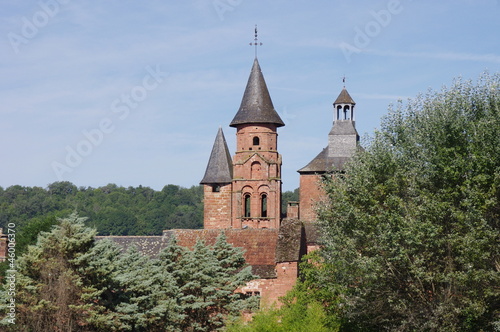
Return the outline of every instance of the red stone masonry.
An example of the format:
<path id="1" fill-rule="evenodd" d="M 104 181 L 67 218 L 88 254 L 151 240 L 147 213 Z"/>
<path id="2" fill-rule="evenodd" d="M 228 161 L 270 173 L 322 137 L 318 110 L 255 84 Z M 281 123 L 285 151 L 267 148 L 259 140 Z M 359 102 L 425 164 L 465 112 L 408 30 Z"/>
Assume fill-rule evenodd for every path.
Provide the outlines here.
<path id="1" fill-rule="evenodd" d="M 226 237 L 228 243 L 235 247 L 243 248 L 245 250 L 244 255 L 247 264 L 254 266 L 260 266 L 264 265 L 275 266 L 275 257 L 278 235 L 278 229 L 249 229 L 228 229 L 224 230 Z M 167 232 L 173 232 L 177 239 L 179 245 L 188 248 L 193 248 L 197 240 L 204 240 L 206 245 L 214 245 L 221 231 L 216 229 L 190 230 L 181 230 L 164 231 L 164 235 Z"/>
<path id="2" fill-rule="evenodd" d="M 231 227 L 231 206 L 232 184 L 228 184 L 219 186 L 216 188 L 211 185 L 204 185 L 204 229 L 223 229 Z"/>
<path id="3" fill-rule="evenodd" d="M 310 221 L 317 221 L 316 206 L 325 196 L 324 190 L 322 189 L 321 182 L 321 175 L 315 174 L 301 174 L 300 177 L 300 220 L 309 222 Z"/>
<path id="4" fill-rule="evenodd" d="M 233 158 L 233 185 L 232 208 L 232 228 L 248 227 L 257 228 L 279 228 L 280 223 L 281 195 L 281 156 L 277 151 L 277 126 L 272 124 L 243 124 L 237 126 L 237 150 Z M 250 198 L 250 211 L 249 215 L 245 213 L 245 198 L 248 194 Z M 267 203 L 266 214 L 262 214 L 262 195 L 266 196 Z"/>

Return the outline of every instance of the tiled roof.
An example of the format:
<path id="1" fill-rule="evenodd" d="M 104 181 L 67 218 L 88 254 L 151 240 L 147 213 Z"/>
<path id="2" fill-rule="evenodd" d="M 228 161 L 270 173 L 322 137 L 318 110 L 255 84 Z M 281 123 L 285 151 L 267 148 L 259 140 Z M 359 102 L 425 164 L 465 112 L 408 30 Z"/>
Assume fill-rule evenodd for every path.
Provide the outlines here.
<path id="1" fill-rule="evenodd" d="M 235 127 L 242 124 L 261 123 L 270 123 L 275 125 L 278 127 L 284 126 L 284 123 L 278 114 L 275 110 L 257 58 L 255 58 L 253 65 L 241 103 L 240 108 L 231 122 L 230 126 Z"/>
<path id="2" fill-rule="evenodd" d="M 132 246 L 136 246 L 139 251 L 144 254 L 152 257 L 156 257 L 161 250 L 168 246 L 168 242 L 164 238 L 163 236 L 96 236 L 96 240 L 108 239 L 118 244 L 122 249 L 122 251 L 125 251 Z"/>
<path id="3" fill-rule="evenodd" d="M 354 101 L 347 91 L 345 87 L 344 87 L 339 95 L 335 101 L 334 104 L 351 104 L 355 105 L 355 103 Z"/>
<path id="4" fill-rule="evenodd" d="M 344 169 L 344 164 L 351 158 L 347 157 L 328 157 L 328 147 L 326 147 L 309 163 L 304 167 L 297 171 L 301 174 L 306 173 L 322 173 L 329 172 L 337 170 L 340 171 Z"/>
<path id="5" fill-rule="evenodd" d="M 286 262 L 299 261 L 301 256 L 304 252 L 305 248 L 301 246 L 305 243 L 305 238 L 303 242 L 303 238 L 304 236 L 302 224 L 299 220 L 295 219 L 290 220 L 288 219 L 283 220 L 279 231 L 277 247 L 276 248 L 276 262 Z"/>
<path id="6" fill-rule="evenodd" d="M 353 135 L 358 136 L 358 134 L 354 126 L 353 121 L 347 120 L 336 120 L 333 124 L 332 128 L 329 134 L 330 135 Z"/>
<path id="7" fill-rule="evenodd" d="M 222 128 L 219 128 L 212 150 L 205 174 L 200 184 L 218 184 L 229 183 L 232 181 L 233 171 L 231 156 L 223 133 Z"/>
<path id="8" fill-rule="evenodd" d="M 305 235 L 307 242 L 307 244 L 320 244 L 320 240 L 321 240 L 320 236 L 319 225 L 315 222 L 305 222 L 303 223 Z"/>

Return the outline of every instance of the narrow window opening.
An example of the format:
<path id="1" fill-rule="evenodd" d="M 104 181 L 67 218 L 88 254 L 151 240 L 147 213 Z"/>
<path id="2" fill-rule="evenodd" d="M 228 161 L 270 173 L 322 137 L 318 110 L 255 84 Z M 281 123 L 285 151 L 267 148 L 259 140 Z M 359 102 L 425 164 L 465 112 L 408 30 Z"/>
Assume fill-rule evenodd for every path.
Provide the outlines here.
<path id="1" fill-rule="evenodd" d="M 212 186 L 212 192 L 220 192 L 221 186 L 217 184 L 216 184 Z"/>
<path id="2" fill-rule="evenodd" d="M 344 106 L 344 120 L 349 120 L 350 118 L 350 111 L 349 113 L 350 109 L 349 106 L 345 105 L 347 106 Z"/>
<path id="3" fill-rule="evenodd" d="M 260 145 L 260 141 L 259 137 L 253 137 L 253 144 L 254 146 L 259 145 Z"/>
<path id="4" fill-rule="evenodd" d="M 267 216 L 267 195 L 265 194 L 264 193 L 261 197 L 261 217 L 266 218 Z"/>
<path id="5" fill-rule="evenodd" d="M 250 209 L 250 194 L 246 194 L 244 197 L 244 217 L 249 218 L 251 216 Z"/>

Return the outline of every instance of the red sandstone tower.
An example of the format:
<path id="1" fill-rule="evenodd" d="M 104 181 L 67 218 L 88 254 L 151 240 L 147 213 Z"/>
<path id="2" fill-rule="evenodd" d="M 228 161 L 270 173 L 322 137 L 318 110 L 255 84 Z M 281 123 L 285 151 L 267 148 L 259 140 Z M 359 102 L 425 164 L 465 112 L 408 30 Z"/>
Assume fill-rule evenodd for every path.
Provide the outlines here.
<path id="1" fill-rule="evenodd" d="M 236 128 L 237 143 L 236 152 L 231 163 L 228 159 L 229 152 L 221 129 L 219 130 L 204 178 L 201 182 L 204 186 L 205 200 L 204 225 L 204 229 L 223 228 L 279 228 L 281 212 L 281 156 L 277 150 L 277 128 L 285 125 L 274 108 L 257 58 L 255 58 L 240 107 L 229 126 Z"/>
<path id="2" fill-rule="evenodd" d="M 352 156 L 358 148 L 359 136 L 355 128 L 355 115 L 354 111 L 355 103 L 345 88 L 345 86 L 333 104 L 334 112 L 334 119 L 332 128 L 329 134 L 329 139 L 328 146 L 321 152 L 307 165 L 298 171 L 300 175 L 300 207 L 299 218 L 303 221 L 309 222 L 317 220 L 315 208 L 316 203 L 326 196 L 321 187 L 321 177 L 334 172 L 339 172 L 343 171 L 344 165 Z"/>
<path id="3" fill-rule="evenodd" d="M 231 204 L 232 194 L 232 190 L 233 168 L 230 153 L 221 127 L 219 128 L 210 157 L 204 177 L 200 183 L 204 186 L 204 229 L 219 229 L 231 228 L 231 214 L 232 208 Z"/>

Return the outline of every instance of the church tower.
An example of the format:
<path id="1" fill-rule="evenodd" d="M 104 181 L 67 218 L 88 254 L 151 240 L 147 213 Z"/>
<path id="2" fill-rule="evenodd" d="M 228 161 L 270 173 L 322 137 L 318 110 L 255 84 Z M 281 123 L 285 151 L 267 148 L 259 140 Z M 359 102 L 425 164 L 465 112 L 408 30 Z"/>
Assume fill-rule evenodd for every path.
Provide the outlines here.
<path id="1" fill-rule="evenodd" d="M 247 228 L 279 228 L 281 215 L 281 167 L 282 161 L 277 149 L 277 128 L 285 125 L 275 110 L 257 58 L 255 58 L 240 107 L 229 126 L 236 128 L 236 151 L 232 160 L 221 128 L 219 129 L 206 170 L 204 178 L 200 183 L 204 186 L 204 229 Z"/>
<path id="2" fill-rule="evenodd" d="M 300 193 L 299 216 L 302 221 L 316 221 L 315 204 L 326 196 L 321 187 L 321 177 L 326 175 L 335 171 L 342 171 L 345 163 L 349 160 L 358 148 L 359 140 L 359 136 L 355 128 L 355 102 L 344 87 L 333 104 L 334 113 L 333 124 L 332 128 L 328 136 L 328 146 L 321 152 L 308 164 L 298 171 L 300 175 Z"/>
<path id="3" fill-rule="evenodd" d="M 255 58 L 239 110 L 229 125 L 236 128 L 236 152 L 233 158 L 232 228 L 279 228 L 281 211 L 281 167 L 282 161 L 277 149 L 277 128 L 285 125 L 275 110 L 257 58 Z"/>

